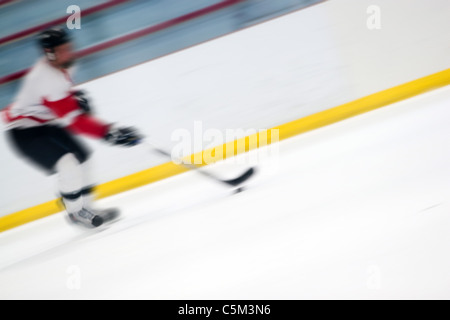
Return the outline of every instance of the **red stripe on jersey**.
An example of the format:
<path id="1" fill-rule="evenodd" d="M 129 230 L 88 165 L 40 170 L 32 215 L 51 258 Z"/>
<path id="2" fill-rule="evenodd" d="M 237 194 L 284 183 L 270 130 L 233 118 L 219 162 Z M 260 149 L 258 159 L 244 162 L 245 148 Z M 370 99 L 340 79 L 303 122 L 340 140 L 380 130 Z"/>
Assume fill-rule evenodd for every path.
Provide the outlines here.
<path id="1" fill-rule="evenodd" d="M 76 118 L 74 122 L 68 127 L 72 132 L 80 134 L 84 134 L 96 138 L 101 138 L 105 137 L 109 129 L 109 125 L 107 125 L 92 117 L 85 114 L 82 114 Z"/>
<path id="2" fill-rule="evenodd" d="M 77 101 L 72 95 L 67 96 L 67 97 L 57 101 L 49 101 L 45 99 L 43 101 L 43 105 L 44 105 L 53 111 L 54 114 L 61 118 L 73 111 L 79 110 L 78 102 Z"/>
<path id="3" fill-rule="evenodd" d="M 71 125 L 68 126 L 68 129 L 77 134 L 82 134 L 97 138 L 103 138 L 107 133 L 109 129 L 109 125 L 103 123 L 96 119 L 85 114 L 81 114 L 74 119 Z M 62 118 L 70 113 L 74 111 L 80 110 L 78 104 L 77 100 L 71 95 L 63 99 L 56 101 L 52 101 L 44 100 L 43 104 L 51 110 L 58 118 Z M 8 107 L 2 112 L 7 123 L 22 119 L 30 119 L 42 124 L 46 123 L 50 120 L 45 120 L 30 116 L 22 116 L 12 117 L 9 111 L 10 107 Z"/>
<path id="4" fill-rule="evenodd" d="M 103 138 L 106 134 L 108 130 L 109 126 L 104 124 L 99 121 L 85 114 L 81 114 L 75 118 L 72 124 L 68 126 L 69 130 L 75 133 L 80 134 L 84 134 L 92 137 L 99 138 Z M 51 109 L 59 118 L 61 118 L 74 111 L 80 110 L 77 99 L 76 101 L 72 94 L 67 97 L 63 99 L 57 101 L 53 101 L 44 100 L 44 105 Z"/>
<path id="5" fill-rule="evenodd" d="M 28 119 L 32 120 L 41 124 L 47 123 L 50 120 L 46 120 L 42 119 L 32 116 L 26 116 L 20 115 L 15 117 L 11 116 L 10 112 L 10 108 L 12 107 L 7 107 L 2 113 L 5 121 L 6 123 L 10 123 L 15 121 L 24 119 Z"/>

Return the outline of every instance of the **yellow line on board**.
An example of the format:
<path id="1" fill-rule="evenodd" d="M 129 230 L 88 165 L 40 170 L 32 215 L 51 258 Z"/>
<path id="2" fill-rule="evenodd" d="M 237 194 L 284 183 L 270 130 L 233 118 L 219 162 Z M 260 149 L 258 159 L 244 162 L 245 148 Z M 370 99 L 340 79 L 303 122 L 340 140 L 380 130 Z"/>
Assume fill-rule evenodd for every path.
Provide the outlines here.
<path id="1" fill-rule="evenodd" d="M 376 93 L 339 106 L 287 123 L 277 127 L 280 131 L 280 140 L 284 139 L 309 131 L 361 114 L 398 102 L 437 88 L 443 87 L 450 84 L 450 68 L 443 71 L 382 91 Z"/>
<path id="2" fill-rule="evenodd" d="M 274 142 L 280 141 L 357 115 L 371 111 L 420 94 L 430 90 L 436 89 L 450 84 L 450 69 L 442 71 L 377 93 L 376 93 L 336 107 L 284 124 L 267 131 L 260 132 L 225 144 L 190 156 L 191 161 L 199 159 L 202 166 L 240 154 Z M 187 169 L 172 162 L 168 162 L 116 180 L 99 185 L 96 189 L 96 194 L 99 199 L 134 189 L 187 171 Z M 0 232 L 52 215 L 63 210 L 58 199 L 54 200 L 0 218 Z M 279 137 L 272 142 L 270 132 L 278 129 Z M 229 150 L 234 150 L 230 154 Z"/>
<path id="3" fill-rule="evenodd" d="M 28 223 L 51 215 L 62 211 L 63 209 L 58 200 L 54 200 L 20 211 L 0 218 L 0 232 L 2 232 L 19 226 Z"/>

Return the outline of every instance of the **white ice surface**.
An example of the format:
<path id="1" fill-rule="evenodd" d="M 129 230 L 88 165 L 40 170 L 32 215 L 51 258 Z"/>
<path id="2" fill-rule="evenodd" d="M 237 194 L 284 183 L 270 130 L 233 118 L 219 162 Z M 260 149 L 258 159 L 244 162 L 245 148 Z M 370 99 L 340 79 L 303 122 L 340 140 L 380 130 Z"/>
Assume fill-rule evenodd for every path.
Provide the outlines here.
<path id="1" fill-rule="evenodd" d="M 264 157 L 259 163 L 259 175 L 250 182 L 245 192 L 232 196 L 229 190 L 193 172 L 185 174 L 101 201 L 101 206 L 119 206 L 123 212 L 122 220 L 99 233 L 86 232 L 68 225 L 60 214 L 0 234 L 0 299 L 24 298 L 63 299 L 120 298 L 155 299 L 312 299 L 322 298 L 343 299 L 387 299 L 450 298 L 450 204 L 450 150 L 449 146 L 450 86 L 442 89 L 284 141 L 279 144 L 279 156 Z M 235 158 L 207 169 L 226 177 L 234 174 L 246 165 L 233 163 Z M 253 154 L 239 157 L 244 160 Z"/>

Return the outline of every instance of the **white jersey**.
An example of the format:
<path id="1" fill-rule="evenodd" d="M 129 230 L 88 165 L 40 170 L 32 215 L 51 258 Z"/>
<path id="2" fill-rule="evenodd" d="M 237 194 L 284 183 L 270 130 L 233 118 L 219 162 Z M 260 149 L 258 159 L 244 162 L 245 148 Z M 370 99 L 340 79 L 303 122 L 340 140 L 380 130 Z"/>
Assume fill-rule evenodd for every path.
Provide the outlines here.
<path id="1" fill-rule="evenodd" d="M 52 123 L 57 124 L 64 124 L 65 121 L 56 115 L 46 104 L 47 102 L 58 101 L 66 98 L 71 95 L 71 89 L 73 85 L 71 78 L 74 70 L 72 68 L 66 71 L 51 66 L 45 57 L 40 59 L 25 77 L 19 92 L 14 101 L 3 113 L 3 118 L 7 124 L 7 129 L 16 128 L 28 128 Z M 76 114 L 71 114 L 70 118 L 77 116 L 80 112 Z"/>

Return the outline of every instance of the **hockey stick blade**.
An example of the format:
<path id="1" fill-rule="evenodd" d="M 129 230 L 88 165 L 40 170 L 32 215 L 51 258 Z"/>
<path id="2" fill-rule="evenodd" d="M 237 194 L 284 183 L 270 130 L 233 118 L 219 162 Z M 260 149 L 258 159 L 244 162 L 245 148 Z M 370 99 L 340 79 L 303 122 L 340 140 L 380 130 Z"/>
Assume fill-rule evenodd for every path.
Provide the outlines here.
<path id="1" fill-rule="evenodd" d="M 255 168 L 251 167 L 238 177 L 233 179 L 228 180 L 224 180 L 210 173 L 200 170 L 200 167 L 189 163 L 184 162 L 179 160 L 179 164 L 188 169 L 197 171 L 199 173 L 205 176 L 222 183 L 232 187 L 238 186 L 246 181 L 252 177 L 256 172 Z M 151 147 L 154 151 L 166 157 L 173 159 L 170 153 L 152 144 L 147 142 L 146 145 Z"/>
<path id="2" fill-rule="evenodd" d="M 223 182 L 232 186 L 237 186 L 243 183 L 249 179 L 255 174 L 256 170 L 252 167 L 253 168 L 250 168 L 240 176 L 234 179 L 228 180 L 222 180 Z"/>

